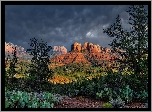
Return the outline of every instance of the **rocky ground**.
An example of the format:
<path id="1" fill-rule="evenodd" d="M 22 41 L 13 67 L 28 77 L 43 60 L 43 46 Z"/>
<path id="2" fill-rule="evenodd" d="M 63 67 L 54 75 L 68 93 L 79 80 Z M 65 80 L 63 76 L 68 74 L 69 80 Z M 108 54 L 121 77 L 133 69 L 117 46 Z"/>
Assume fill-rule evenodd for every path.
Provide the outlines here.
<path id="1" fill-rule="evenodd" d="M 90 98 L 86 97 L 79 96 L 81 97 L 76 97 L 72 98 L 68 97 L 64 97 L 61 103 L 55 106 L 55 108 L 103 108 L 102 106 L 104 102 Z M 144 104 L 144 103 L 137 102 L 133 102 L 133 103 L 126 104 L 126 107 L 124 108 L 146 108 Z"/>

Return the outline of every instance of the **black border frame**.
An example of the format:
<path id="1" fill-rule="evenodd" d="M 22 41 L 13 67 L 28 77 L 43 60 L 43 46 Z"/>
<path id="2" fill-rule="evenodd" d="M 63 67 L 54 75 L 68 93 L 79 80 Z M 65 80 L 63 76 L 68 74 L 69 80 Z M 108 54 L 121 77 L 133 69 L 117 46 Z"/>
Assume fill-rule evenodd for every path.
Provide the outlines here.
<path id="1" fill-rule="evenodd" d="M 1 110 L 4 111 L 30 111 L 28 110 L 33 111 L 151 111 L 151 64 L 149 63 L 149 66 L 150 68 L 148 72 L 149 72 L 149 81 L 148 85 L 149 87 L 149 91 L 148 96 L 149 94 L 149 99 L 150 99 L 148 103 L 149 107 L 147 108 L 124 108 L 120 109 L 112 108 L 113 109 L 105 108 L 107 109 L 103 108 L 67 108 L 59 109 L 61 108 L 45 109 L 40 108 L 36 109 L 19 109 L 21 108 L 13 109 L 6 109 L 5 106 L 5 95 L 4 91 L 5 91 L 4 81 L 5 77 L 3 74 L 5 71 L 5 51 L 5 15 L 5 5 L 148 5 L 148 24 L 149 36 L 148 38 L 151 43 L 151 1 L 1 1 L 1 35 L 2 39 L 1 44 L 2 51 L 1 56 L 2 62 L 1 67 L 2 65 L 1 80 L 1 100 L 2 98 L 1 106 Z M 150 63 L 151 61 L 151 44 L 148 44 L 149 48 L 149 54 L 148 54 L 150 58 L 148 58 L 148 59 Z"/>

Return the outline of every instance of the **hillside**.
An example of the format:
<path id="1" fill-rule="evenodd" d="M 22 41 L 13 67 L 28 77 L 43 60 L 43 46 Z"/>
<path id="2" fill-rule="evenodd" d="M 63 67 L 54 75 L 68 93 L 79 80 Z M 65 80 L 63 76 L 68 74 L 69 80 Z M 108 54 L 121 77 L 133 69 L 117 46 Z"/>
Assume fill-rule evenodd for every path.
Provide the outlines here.
<path id="1" fill-rule="evenodd" d="M 56 56 L 51 59 L 51 62 L 54 63 L 58 64 L 63 65 L 71 63 L 78 63 L 89 64 L 93 64 L 102 66 L 106 66 L 110 67 L 110 66 L 115 63 L 114 62 L 115 58 L 118 58 L 118 56 L 114 53 L 111 52 L 111 49 L 107 48 L 100 47 L 99 45 L 96 45 L 92 43 L 86 42 L 82 45 L 79 43 L 75 42 L 75 43 L 71 45 L 71 51 L 65 54 L 63 54 Z"/>
<path id="2" fill-rule="evenodd" d="M 11 56 L 14 49 L 12 49 L 16 47 L 17 55 L 17 57 L 27 58 L 31 58 L 31 55 L 30 57 L 29 53 L 26 52 L 26 48 L 25 50 L 24 47 L 16 45 L 10 42 L 9 43 L 5 42 L 5 56 L 7 56 L 9 54 Z M 67 49 L 63 46 L 53 46 L 52 54 L 50 54 L 50 58 L 58 55 L 65 54 L 67 53 Z"/>
<path id="3" fill-rule="evenodd" d="M 85 42 L 84 45 L 81 45 L 81 43 L 75 42 L 75 43 L 71 45 L 71 51 L 69 52 L 67 52 L 67 49 L 63 46 L 53 46 L 52 54 L 50 54 L 50 59 L 53 64 L 54 62 L 56 66 L 62 66 L 66 64 L 73 63 L 81 63 L 89 65 L 91 64 L 101 66 L 106 66 L 110 67 L 114 62 L 115 58 L 118 58 L 118 56 L 114 53 L 111 52 L 111 49 L 102 47 L 101 46 L 97 44 L 98 45 L 89 42 Z M 5 41 L 5 53 L 6 57 L 7 55 L 12 53 L 13 49 L 12 47 L 17 47 L 17 56 L 20 57 L 27 58 L 31 58 L 31 57 L 22 46 L 18 46 L 13 44 L 14 43 L 6 43 Z M 55 65 L 51 66 L 54 67 L 54 66 Z"/>

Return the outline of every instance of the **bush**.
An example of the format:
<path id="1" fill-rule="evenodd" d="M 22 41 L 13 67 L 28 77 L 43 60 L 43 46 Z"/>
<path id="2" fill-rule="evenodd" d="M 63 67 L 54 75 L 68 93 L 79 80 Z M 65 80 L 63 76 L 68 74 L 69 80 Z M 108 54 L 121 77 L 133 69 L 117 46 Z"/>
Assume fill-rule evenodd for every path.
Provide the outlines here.
<path id="1" fill-rule="evenodd" d="M 66 84 L 61 84 L 51 85 L 52 89 L 50 91 L 54 93 L 59 93 L 71 96 L 77 96 L 75 95 L 86 96 L 96 97 L 99 99 L 106 100 L 108 101 L 112 99 L 116 99 L 119 95 L 124 101 L 129 102 L 135 99 L 135 98 L 139 101 L 140 99 L 143 95 L 139 97 L 139 94 L 138 96 L 136 95 L 135 94 L 136 91 L 131 88 L 134 82 L 129 81 L 132 80 L 136 80 L 130 76 L 120 75 L 115 73 L 106 76 L 102 76 L 98 78 L 92 78 L 92 80 L 86 80 L 84 79 L 78 80 L 75 82 L 70 83 Z M 139 90 L 137 93 L 140 94 L 141 94 Z M 146 93 L 145 95 L 145 100 L 146 98 Z M 124 84 L 120 83 L 123 82 Z M 145 92 L 147 92 L 146 89 Z"/>
<path id="2" fill-rule="evenodd" d="M 108 102 L 103 104 L 103 108 L 113 108 L 112 104 Z"/>
<path id="3" fill-rule="evenodd" d="M 112 99 L 112 90 L 109 88 L 104 88 L 104 90 L 100 90 L 102 91 L 98 93 L 98 91 L 96 94 L 97 98 L 101 99 L 105 101 L 108 101 Z"/>
<path id="4" fill-rule="evenodd" d="M 136 92 L 145 91 L 143 90 L 148 91 L 148 74 L 142 74 L 144 75 L 138 74 L 135 74 L 127 76 L 127 84 L 131 86 L 129 87 Z"/>
<path id="5" fill-rule="evenodd" d="M 31 40 L 30 47 L 32 48 L 28 49 L 27 48 L 27 52 L 31 53 L 29 54 L 33 56 L 31 62 L 32 62 L 29 73 L 30 73 L 30 77 L 35 77 L 30 79 L 33 80 L 31 79 L 35 79 L 32 81 L 35 81 L 36 84 L 34 85 L 37 86 L 39 87 L 37 88 L 39 92 L 42 90 L 42 83 L 48 81 L 48 79 L 51 75 L 48 67 L 49 62 L 50 64 L 49 60 L 51 59 L 49 59 L 50 55 L 49 57 L 48 53 L 52 48 L 51 46 L 47 46 L 47 42 L 45 42 L 41 40 L 41 42 L 40 42 L 35 38 L 29 39 Z"/>
<path id="6" fill-rule="evenodd" d="M 84 78 L 80 78 L 82 79 L 75 81 L 77 82 L 72 82 L 65 84 L 54 84 L 47 82 L 43 82 L 42 86 L 42 90 L 47 91 L 52 93 L 56 93 L 73 97 L 78 95 L 83 96 L 88 96 L 108 101 L 112 99 L 116 99 L 119 95 L 124 101 L 129 102 L 137 100 L 135 101 L 140 101 L 147 102 L 148 100 L 148 90 L 143 86 L 147 84 L 145 82 L 141 83 L 140 79 L 145 80 L 146 80 L 146 75 L 142 75 L 137 77 L 128 75 L 127 76 L 123 75 L 113 74 L 109 74 L 111 75 L 103 76 L 102 76 L 98 78 L 92 78 L 92 80 L 88 80 Z M 35 84 L 34 80 L 36 78 L 32 77 L 27 77 L 29 78 L 15 79 L 17 78 L 14 79 L 16 83 L 7 85 L 8 89 L 12 88 L 11 90 L 16 87 L 20 90 L 30 92 L 39 90 L 38 89 L 36 85 L 35 87 L 36 82 Z M 131 85 L 136 85 L 138 84 L 141 86 L 134 87 Z M 124 84 L 122 87 L 121 82 L 124 82 Z M 142 89 L 141 90 L 137 89 L 137 87 Z M 22 82 L 25 84 L 21 85 L 21 83 Z M 119 79 L 120 76 L 123 79 Z M 115 87 L 113 85 L 111 84 L 115 84 Z M 120 82 L 117 85 L 116 83 Z M 140 77 L 143 76 L 144 78 Z M 111 78 L 111 79 L 109 78 L 110 76 Z M 111 81 L 111 82 L 109 81 L 110 79 Z M 140 80 L 140 85 L 139 83 Z"/>
<path id="7" fill-rule="evenodd" d="M 129 85 L 125 85 L 127 86 L 123 89 L 120 88 L 119 90 L 120 94 L 119 92 L 120 97 L 128 103 L 128 102 L 132 101 L 133 95 L 133 90 L 130 89 Z"/>
<path id="8" fill-rule="evenodd" d="M 119 97 L 118 98 L 114 100 L 112 99 L 110 102 L 114 108 L 124 108 L 125 106 L 125 101 L 121 101 L 123 100 Z"/>
<path id="9" fill-rule="evenodd" d="M 144 89 L 144 91 L 141 91 L 137 93 L 138 92 L 134 92 L 134 100 L 137 100 L 143 102 L 148 102 L 148 91 L 147 93 Z"/>
<path id="10" fill-rule="evenodd" d="M 148 74 L 142 74 L 144 75 L 138 74 L 132 74 L 134 75 L 130 75 L 126 77 L 126 82 L 128 86 L 129 84 L 129 87 L 132 91 L 133 89 L 133 93 L 132 96 L 133 96 L 132 100 L 135 101 L 146 101 L 148 98 Z"/>
<path id="11" fill-rule="evenodd" d="M 56 99 L 58 98 L 54 95 L 50 93 L 44 92 L 39 93 L 41 94 L 34 92 L 29 93 L 20 91 L 12 90 L 14 91 L 5 90 L 5 108 L 53 108 L 55 103 L 59 103 L 61 100 L 61 98 Z"/>
<path id="12" fill-rule="evenodd" d="M 50 84 L 50 85 L 52 89 L 50 91 L 53 93 L 58 93 L 70 96 L 72 97 L 77 95 L 84 96 L 91 96 L 91 97 L 96 95 L 96 93 L 98 89 L 98 87 L 96 85 L 97 81 L 94 79 L 92 80 L 78 80 L 75 82 L 73 82 L 65 84 Z M 45 87 L 47 87 L 46 85 Z"/>
<path id="13" fill-rule="evenodd" d="M 127 85 L 126 84 L 125 76 L 122 75 L 117 73 L 108 72 L 108 74 L 109 75 L 105 76 L 105 81 L 103 82 L 106 82 L 108 87 L 110 88 L 114 88 L 112 89 L 118 91 L 118 88 L 123 88 Z"/>

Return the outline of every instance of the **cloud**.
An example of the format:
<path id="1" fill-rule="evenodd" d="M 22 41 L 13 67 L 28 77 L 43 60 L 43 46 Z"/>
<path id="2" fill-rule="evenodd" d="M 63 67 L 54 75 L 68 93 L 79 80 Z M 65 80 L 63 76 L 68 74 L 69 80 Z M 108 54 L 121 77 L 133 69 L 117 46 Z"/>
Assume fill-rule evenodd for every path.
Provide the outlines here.
<path id="1" fill-rule="evenodd" d="M 106 28 L 114 22 L 118 14 L 121 16 L 124 27 L 128 28 L 126 19 L 127 15 L 126 16 L 125 9 L 129 6 L 121 5 L 118 6 L 114 5 L 90 5 L 92 6 L 86 5 L 7 5 L 5 11 L 5 15 L 6 13 L 5 20 L 5 38 L 6 42 L 11 42 L 17 45 L 22 46 L 26 49 L 29 47 L 28 43 L 30 42 L 30 38 L 37 37 L 35 38 L 42 39 L 52 46 L 65 46 L 68 50 L 68 52 L 71 48 L 71 44 L 72 44 L 77 41 L 80 43 L 83 43 L 87 41 L 103 46 L 108 47 L 110 40 L 107 35 L 103 33 L 103 29 Z"/>
<path id="2" fill-rule="evenodd" d="M 102 26 L 104 30 L 105 29 L 109 27 L 109 23 L 105 24 Z"/>

